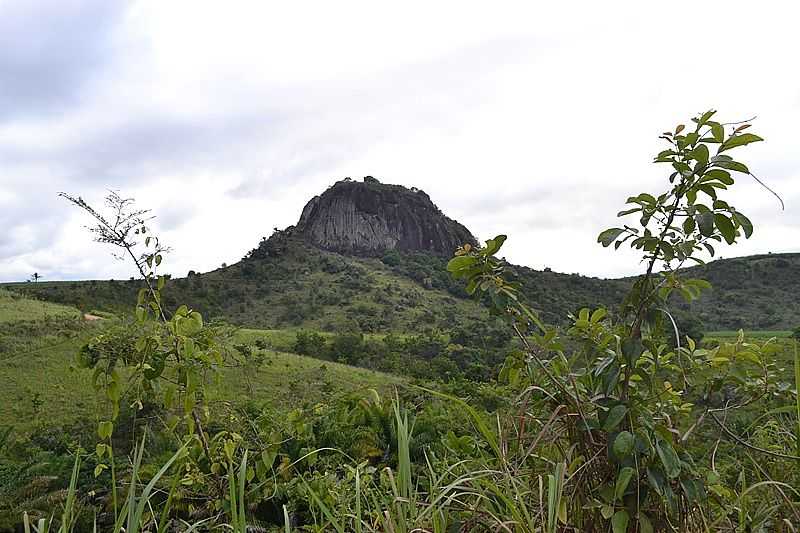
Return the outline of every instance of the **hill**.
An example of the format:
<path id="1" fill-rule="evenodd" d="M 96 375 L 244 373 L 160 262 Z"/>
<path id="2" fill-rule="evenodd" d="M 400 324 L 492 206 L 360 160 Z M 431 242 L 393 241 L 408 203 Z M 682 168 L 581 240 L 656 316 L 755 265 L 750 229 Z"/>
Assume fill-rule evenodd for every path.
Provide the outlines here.
<path id="1" fill-rule="evenodd" d="M 783 330 L 792 329 L 800 324 L 800 253 L 758 255 L 713 261 L 704 266 L 698 266 L 687 269 L 687 275 L 708 280 L 712 285 L 712 289 L 690 305 L 679 303 L 678 307 L 697 316 L 709 330 L 757 330 Z"/>
<path id="2" fill-rule="evenodd" d="M 447 259 L 458 245 L 476 240 L 464 226 L 446 217 L 423 191 L 380 183 L 369 176 L 362 182 L 342 180 L 308 202 L 297 224 L 264 239 L 238 263 L 203 274 L 191 272 L 188 277 L 170 281 L 166 304 L 187 303 L 210 317 L 220 317 L 239 325 L 261 328 L 300 328 L 324 331 L 397 332 L 468 329 L 489 321 L 486 312 L 470 303 L 460 285 L 451 280 L 445 269 Z M 796 287 L 800 286 L 800 254 L 777 254 L 718 260 L 688 270 L 688 275 L 708 279 L 715 288 L 690 306 L 675 300 L 676 313 L 698 317 L 707 330 L 752 329 L 786 330 L 800 323 L 800 304 L 796 297 Z M 559 324 L 580 307 L 618 306 L 632 279 L 604 279 L 518 267 L 514 267 L 526 297 L 547 322 Z M 140 283 L 136 281 L 92 281 L 24 283 L 12 286 L 17 290 L 44 300 L 77 306 L 84 311 L 99 310 L 121 312 L 129 309 Z"/>
<path id="3" fill-rule="evenodd" d="M 0 291 L 0 312 L 4 318 L 0 325 L 0 394 L 9 401 L 0 402 L 0 428 L 14 427 L 16 433 L 25 433 L 38 426 L 61 427 L 81 423 L 90 424 L 97 415 L 97 407 L 103 401 L 86 392 L 92 389 L 92 374 L 88 371 L 74 371 L 75 357 L 80 347 L 89 337 L 114 325 L 116 320 L 85 321 L 76 309 L 34 300 L 6 291 Z M 280 411 L 312 406 L 317 402 L 369 388 L 387 390 L 403 382 L 402 378 L 292 353 L 293 339 L 266 330 L 236 330 L 230 344 L 259 354 L 257 366 L 229 366 L 224 369 L 220 380 L 213 383 L 209 391 L 213 398 L 224 402 L 240 397 Z M 46 309 L 48 314 L 39 314 L 41 309 Z"/>
<path id="4" fill-rule="evenodd" d="M 367 175 L 362 182 L 355 182 L 348 179 L 337 182 L 321 195 L 313 197 L 304 208 L 297 226 L 289 230 L 319 248 L 349 254 L 375 255 L 380 256 L 389 250 L 408 251 L 423 251 L 447 257 L 459 246 L 465 243 L 476 244 L 476 240 L 464 226 L 444 215 L 423 190 L 379 183 L 377 179 Z"/>
<path id="5" fill-rule="evenodd" d="M 72 306 L 61 305 L 50 302 L 30 299 L 11 291 L 0 289 L 0 324 L 23 321 L 40 320 L 45 320 L 49 318 L 77 318 L 80 314 L 78 310 Z"/>

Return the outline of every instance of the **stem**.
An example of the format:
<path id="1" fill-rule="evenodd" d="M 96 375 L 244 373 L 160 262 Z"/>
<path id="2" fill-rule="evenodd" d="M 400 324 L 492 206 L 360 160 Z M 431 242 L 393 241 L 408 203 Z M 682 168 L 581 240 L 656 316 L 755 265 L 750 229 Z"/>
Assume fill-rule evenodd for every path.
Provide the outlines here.
<path id="1" fill-rule="evenodd" d="M 561 382 L 556 379 L 535 352 L 523 334 L 521 333 L 516 324 L 511 324 L 514 330 L 525 346 L 526 352 L 530 354 L 551 382 L 568 398 L 574 403 L 577 404 L 578 402 L 577 398 L 573 397 L 564 386 Z"/>
<path id="2" fill-rule="evenodd" d="M 112 441 L 109 436 L 109 444 L 110 466 L 112 482 L 112 496 L 115 524 L 118 519 L 117 486 L 116 480 L 115 465 L 115 460 Z"/>
<path id="3" fill-rule="evenodd" d="M 708 413 L 718 426 L 730 437 L 739 444 L 754 451 L 775 457 L 800 461 L 800 456 L 789 455 L 757 447 L 751 444 L 728 428 L 713 412 L 709 411 Z"/>
<path id="4" fill-rule="evenodd" d="M 159 298 L 158 298 L 147 273 L 146 274 L 141 263 L 134 254 L 129 243 L 123 240 L 124 247 L 132 259 L 144 281 L 153 300 L 156 304 L 159 310 L 160 319 L 166 324 L 168 322 Z"/>

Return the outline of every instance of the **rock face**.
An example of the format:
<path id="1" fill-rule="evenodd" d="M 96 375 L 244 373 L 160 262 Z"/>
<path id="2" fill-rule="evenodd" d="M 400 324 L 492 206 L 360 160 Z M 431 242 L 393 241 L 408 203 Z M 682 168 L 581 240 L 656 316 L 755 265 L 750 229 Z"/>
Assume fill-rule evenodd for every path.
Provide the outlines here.
<path id="1" fill-rule="evenodd" d="M 464 226 L 444 215 L 423 191 L 396 185 L 382 184 L 369 175 L 361 182 L 346 180 L 337 182 L 322 194 L 313 198 L 304 208 L 299 222 L 292 230 L 293 234 L 320 248 L 341 253 L 360 255 L 381 255 L 389 250 L 408 251 L 423 251 L 445 256 L 451 255 L 457 247 L 465 243 L 475 244 L 476 240 Z"/>

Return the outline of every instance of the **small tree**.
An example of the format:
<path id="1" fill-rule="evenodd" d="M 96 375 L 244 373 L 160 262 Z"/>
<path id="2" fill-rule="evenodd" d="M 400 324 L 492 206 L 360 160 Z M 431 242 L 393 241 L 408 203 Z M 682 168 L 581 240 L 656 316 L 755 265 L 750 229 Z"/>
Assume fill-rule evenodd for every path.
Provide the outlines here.
<path id="1" fill-rule="evenodd" d="M 549 461 L 557 465 L 572 465 L 591 457 L 591 468 L 580 467 L 570 477 L 575 486 L 563 512 L 580 531 L 623 531 L 684 530 L 703 513 L 707 482 L 711 491 L 721 491 L 719 475 L 705 480 L 689 442 L 692 433 L 707 420 L 713 421 L 722 433 L 749 451 L 792 460 L 799 458 L 752 446 L 724 423 L 728 412 L 767 396 L 777 371 L 768 350 L 740 339 L 709 350 L 699 349 L 693 339 L 680 331 L 672 347 L 667 339 L 679 325 L 669 307 L 675 295 L 691 302 L 711 285 L 705 280 L 684 278 L 680 269 L 688 262 L 703 263 L 703 252 L 713 256 L 720 243 L 733 244 L 753 234 L 753 224 L 743 213 L 724 199 L 725 191 L 735 183 L 734 173 L 750 175 L 749 169 L 726 152 L 763 139 L 746 131 L 748 123 L 724 124 L 713 120 L 714 110 L 693 118 L 694 128 L 681 125 L 659 137 L 669 145 L 654 158 L 656 163 L 670 166 L 665 190 L 657 194 L 643 193 L 630 197 L 619 217 L 637 217 L 631 222 L 601 232 L 597 242 L 617 249 L 626 243 L 642 254 L 645 272 L 637 278 L 619 310 L 580 309 L 566 335 L 542 322 L 535 311 L 522 302 L 519 283 L 507 281 L 505 263 L 496 257 L 506 238 L 502 234 L 479 248 L 464 244 L 448 264 L 448 271 L 466 283 L 466 291 L 488 303 L 492 312 L 507 319 L 524 350 L 506 361 L 500 376 L 522 390 L 520 413 L 528 412 L 533 401 L 551 412 L 526 424 L 524 418 L 510 430 L 518 432 L 498 458 L 513 472 L 525 468 L 531 459 L 529 446 L 512 447 L 528 438 L 525 429 L 548 417 L 549 451 L 560 450 Z M 705 397 L 707 404 L 702 410 L 694 409 L 693 396 Z M 716 404 L 713 399 L 725 393 L 739 401 Z M 748 359 L 736 356 L 746 350 Z"/>
<path id="2" fill-rule="evenodd" d="M 78 359 L 80 366 L 95 369 L 93 383 L 111 401 L 110 417 L 98 424 L 98 433 L 103 442 L 96 447 L 97 462 L 96 476 L 109 466 L 114 477 L 114 463 L 111 437 L 120 411 L 121 402 L 142 410 L 144 402 L 155 402 L 168 410 L 180 412 L 183 416 L 169 425 L 172 432 L 181 429 L 188 444 L 193 468 L 204 475 L 218 476 L 218 471 L 209 471 L 211 465 L 228 463 L 221 460 L 222 448 L 228 451 L 236 448 L 225 436 L 211 441 L 203 429 L 210 413 L 205 403 L 204 385 L 208 374 L 218 369 L 223 363 L 224 346 L 220 343 L 221 328 L 206 325 L 200 313 L 183 305 L 172 311 L 165 307 L 162 293 L 170 276 L 156 273 L 164 254 L 169 251 L 150 230 L 147 224 L 153 218 L 148 210 L 135 208 L 134 199 L 122 197 L 113 190 L 105 198 L 105 214 L 80 198 L 63 193 L 59 194 L 92 217 L 95 223 L 88 228 L 98 242 L 111 245 L 118 250 L 116 257 L 130 260 L 143 280 L 143 286 L 139 291 L 135 309 L 135 321 L 131 324 L 125 324 L 117 331 L 105 331 L 81 347 Z M 116 484 L 114 484 L 114 508 L 117 512 Z M 194 482 L 184 479 L 188 487 Z"/>
<path id="3" fill-rule="evenodd" d="M 30 281 L 37 282 L 43 277 L 37 272 L 36 272 L 34 273 L 33 273 L 30 279 Z"/>

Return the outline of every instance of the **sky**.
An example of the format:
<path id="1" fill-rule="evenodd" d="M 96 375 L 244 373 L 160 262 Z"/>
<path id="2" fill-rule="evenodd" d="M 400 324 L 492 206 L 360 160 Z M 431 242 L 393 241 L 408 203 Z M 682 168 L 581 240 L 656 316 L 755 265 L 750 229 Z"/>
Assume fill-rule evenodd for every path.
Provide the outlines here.
<path id="1" fill-rule="evenodd" d="M 111 188 L 154 212 L 153 228 L 172 249 L 163 266 L 175 276 L 234 263 L 274 229 L 295 224 L 305 203 L 338 179 L 371 175 L 385 182 L 422 188 L 447 215 L 463 223 L 481 240 L 507 233 L 506 257 L 515 264 L 602 277 L 629 275 L 641 271 L 637 253 L 603 249 L 595 240 L 600 230 L 617 224 L 615 216 L 628 196 L 663 189 L 666 172 L 651 160 L 663 147 L 657 135 L 712 107 L 725 122 L 757 116 L 752 129 L 767 141 L 738 149 L 740 159 L 784 198 L 786 208 L 749 178 L 741 178 L 729 201 L 753 220 L 757 229 L 749 242 L 720 250 L 721 257 L 800 250 L 800 70 L 795 66 L 800 52 L 800 6 L 796 2 L 676 1 L 668 4 L 649 2 L 263 2 L 0 0 L 0 281 L 20 281 L 37 271 L 45 280 L 126 278 L 134 272 L 86 233 L 87 217 L 56 195 L 61 190 L 99 204 Z"/>

